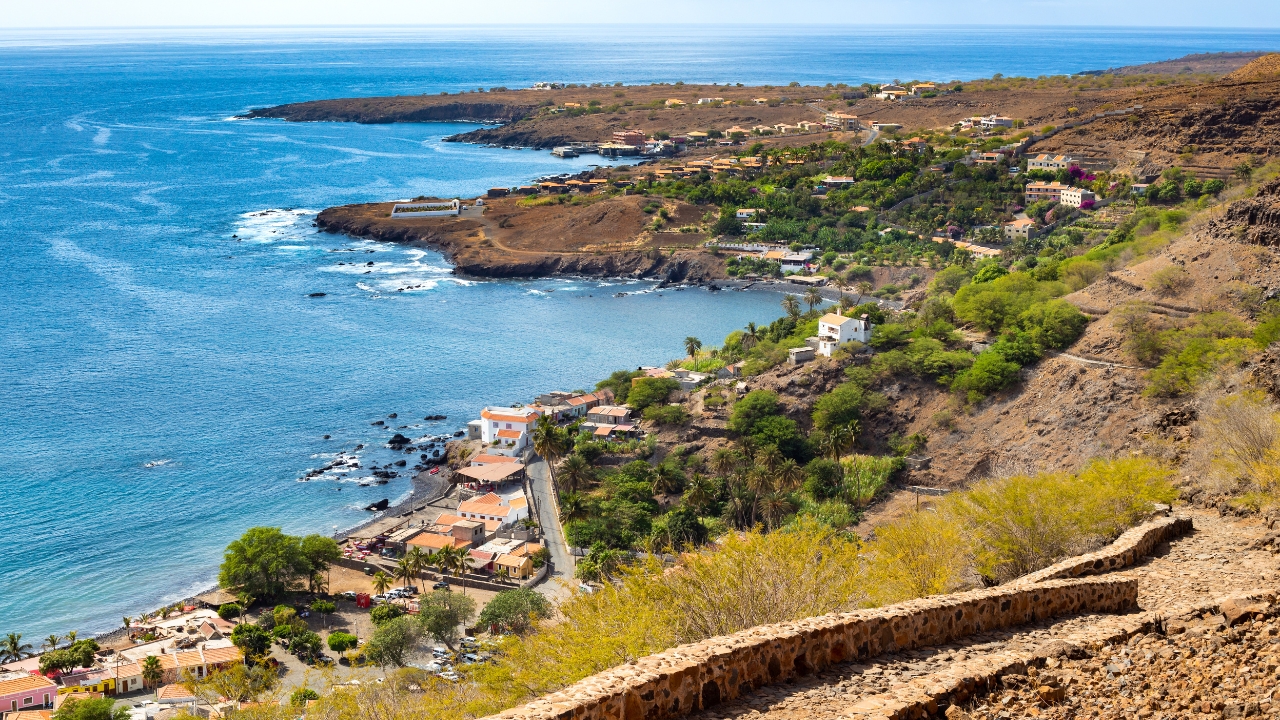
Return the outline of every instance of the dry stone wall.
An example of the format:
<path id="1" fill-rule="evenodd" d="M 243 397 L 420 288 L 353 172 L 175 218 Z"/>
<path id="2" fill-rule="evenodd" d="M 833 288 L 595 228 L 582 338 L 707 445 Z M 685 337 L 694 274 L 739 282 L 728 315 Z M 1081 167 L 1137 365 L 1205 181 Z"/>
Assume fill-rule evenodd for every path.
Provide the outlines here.
<path id="1" fill-rule="evenodd" d="M 1138 560 L 1151 554 L 1158 545 L 1185 535 L 1193 529 L 1192 520 L 1187 517 L 1161 517 L 1124 532 L 1117 540 L 1101 550 L 1068 559 L 1013 581 L 1014 585 L 1026 585 L 1044 582 L 1048 580 L 1102 574 L 1135 564 Z"/>
<path id="2" fill-rule="evenodd" d="M 834 614 L 760 627 L 675 648 L 590 677 L 569 687 L 493 717 L 510 720 L 629 720 L 675 718 L 747 694 L 762 686 L 784 682 L 835 664 L 865 659 L 885 653 L 941 644 L 969 635 L 1070 614 L 1123 612 L 1137 608 L 1138 581 L 1130 579 L 1086 578 L 1001 587 L 915 600 L 882 608 Z"/>

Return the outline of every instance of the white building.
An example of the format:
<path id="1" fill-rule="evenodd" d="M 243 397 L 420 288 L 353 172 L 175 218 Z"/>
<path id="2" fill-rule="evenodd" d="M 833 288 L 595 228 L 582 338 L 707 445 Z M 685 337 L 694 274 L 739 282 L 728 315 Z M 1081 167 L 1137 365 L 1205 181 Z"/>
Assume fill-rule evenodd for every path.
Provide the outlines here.
<path id="1" fill-rule="evenodd" d="M 842 344 L 855 340 L 864 343 L 869 342 L 873 325 L 866 320 L 866 316 L 859 318 L 851 318 L 833 313 L 828 313 L 819 320 L 817 353 L 829 357 Z"/>
<path id="2" fill-rule="evenodd" d="M 881 86 L 880 90 L 874 97 L 884 100 L 896 100 L 910 94 L 909 90 L 903 86 L 891 84 Z"/>
<path id="3" fill-rule="evenodd" d="M 1038 235 L 1035 221 L 1029 218 L 1018 218 L 1008 223 L 1003 226 L 1003 234 L 1006 241 L 1027 240 L 1035 238 Z"/>
<path id="4" fill-rule="evenodd" d="M 1013 119 L 1005 116 L 990 115 L 992 116 L 981 117 L 980 122 L 981 127 L 988 129 L 999 127 L 1012 128 L 1013 124 Z"/>
<path id="5" fill-rule="evenodd" d="M 837 112 L 825 114 L 824 120 L 825 124 L 837 129 L 847 131 L 860 129 L 859 118 L 855 115 Z"/>
<path id="6" fill-rule="evenodd" d="M 395 218 L 408 217 L 429 217 L 456 216 L 460 214 L 461 204 L 458 198 L 450 201 L 438 202 L 427 202 L 397 203 L 393 205 L 391 216 Z"/>
<path id="7" fill-rule="evenodd" d="M 749 208 L 741 208 L 736 211 L 736 218 L 739 220 L 749 220 L 755 217 L 760 211 L 759 209 Z"/>
<path id="8" fill-rule="evenodd" d="M 528 516 L 528 503 L 523 493 L 511 499 L 504 498 L 492 492 L 473 500 L 460 502 L 456 515 L 469 520 L 497 522 L 500 527 L 508 527 L 514 525 Z"/>
<path id="9" fill-rule="evenodd" d="M 530 444 L 532 431 L 541 413 L 531 408 L 501 408 L 487 407 L 482 410 L 481 439 L 491 447 L 487 450 L 492 453 L 514 456 Z"/>
<path id="10" fill-rule="evenodd" d="M 1037 170 L 1054 171 L 1068 169 L 1073 165 L 1077 164 L 1076 159 L 1071 156 L 1040 154 L 1033 158 L 1029 158 L 1027 162 L 1028 170 Z"/>
<path id="11" fill-rule="evenodd" d="M 784 272 L 800 272 L 805 270 L 808 262 L 812 259 L 812 254 L 808 253 L 784 253 L 780 259 L 781 270 Z"/>
<path id="12" fill-rule="evenodd" d="M 1096 197 L 1094 193 L 1085 189 L 1073 187 L 1068 187 L 1061 190 L 1060 202 L 1065 205 L 1078 208 L 1085 202 L 1090 202 L 1095 201 Z"/>

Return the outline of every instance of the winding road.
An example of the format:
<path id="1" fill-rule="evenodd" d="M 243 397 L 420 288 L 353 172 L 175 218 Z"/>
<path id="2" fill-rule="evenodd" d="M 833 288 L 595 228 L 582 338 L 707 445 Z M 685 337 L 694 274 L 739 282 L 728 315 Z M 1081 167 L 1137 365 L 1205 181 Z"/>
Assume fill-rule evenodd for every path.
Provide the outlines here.
<path id="1" fill-rule="evenodd" d="M 527 471 L 538 515 L 537 520 L 543 532 L 544 542 L 550 553 L 551 570 L 544 581 L 537 586 L 536 590 L 551 600 L 563 600 L 570 596 L 573 579 L 574 560 L 569 552 L 558 517 L 558 506 L 549 476 L 548 465 L 544 459 L 538 458 L 528 464 Z"/>

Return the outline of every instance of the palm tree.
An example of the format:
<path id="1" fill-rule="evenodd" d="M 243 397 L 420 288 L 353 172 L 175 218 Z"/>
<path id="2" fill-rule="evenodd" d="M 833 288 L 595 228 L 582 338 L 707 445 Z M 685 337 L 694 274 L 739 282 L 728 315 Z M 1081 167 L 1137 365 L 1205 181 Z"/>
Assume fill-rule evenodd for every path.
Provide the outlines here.
<path id="1" fill-rule="evenodd" d="M 397 563 L 394 573 L 394 577 L 402 581 L 402 587 L 407 587 L 410 579 L 414 576 L 414 568 L 412 562 L 406 557 L 401 557 Z"/>
<path id="2" fill-rule="evenodd" d="M 697 337 L 687 336 L 684 341 L 684 346 L 692 361 L 696 361 L 697 352 L 702 348 L 702 342 Z"/>
<path id="3" fill-rule="evenodd" d="M 769 494 L 773 492 L 775 488 L 774 480 L 771 474 L 761 467 L 755 467 L 750 470 L 746 477 L 746 485 L 750 492 L 757 496 L 761 496 Z"/>
<path id="4" fill-rule="evenodd" d="M 2 658 L 7 662 L 13 662 L 23 659 L 31 654 L 32 646 L 22 642 L 22 635 L 19 633 L 8 633 L 7 637 L 2 641 L 0 641 L 0 658 Z"/>
<path id="5" fill-rule="evenodd" d="M 451 554 L 450 563 L 451 569 L 456 577 L 461 579 L 463 574 L 470 568 L 469 559 L 469 552 L 460 548 L 454 548 Z M 466 591 L 465 581 L 462 586 L 464 596 Z"/>
<path id="6" fill-rule="evenodd" d="M 416 546 L 409 549 L 405 556 L 415 578 L 421 575 L 422 573 L 429 564 L 429 555 L 420 547 Z"/>
<path id="7" fill-rule="evenodd" d="M 442 579 L 446 574 L 449 569 L 452 546 L 447 546 L 431 554 L 431 564 L 436 567 L 438 573 Z"/>
<path id="8" fill-rule="evenodd" d="M 812 312 L 816 306 L 822 303 L 824 299 L 816 287 L 809 287 L 804 294 L 804 301 L 809 308 L 809 311 Z"/>
<path id="9" fill-rule="evenodd" d="M 776 529 L 787 515 L 795 509 L 787 495 L 781 492 L 773 492 L 759 498 L 758 502 L 761 513 L 765 519 L 767 527 L 771 530 Z"/>
<path id="10" fill-rule="evenodd" d="M 62 639 L 58 634 L 52 634 L 44 640 L 42 647 L 51 650 L 56 649 L 60 643 Z"/>
<path id="11" fill-rule="evenodd" d="M 539 417 L 533 433 L 533 444 L 535 452 L 546 460 L 552 485 L 555 489 L 554 463 L 565 451 L 566 440 L 561 431 L 549 416 L 544 415 Z"/>
<path id="12" fill-rule="evenodd" d="M 567 492 L 560 497 L 560 520 L 562 524 L 574 520 L 586 518 L 588 514 L 586 504 L 582 496 L 576 492 Z"/>
<path id="13" fill-rule="evenodd" d="M 802 468 L 793 459 L 786 459 L 779 466 L 776 472 L 779 488 L 785 491 L 789 491 L 797 489 L 803 481 L 805 474 Z"/>
<path id="14" fill-rule="evenodd" d="M 758 344 L 760 338 L 760 334 L 759 330 L 754 322 L 749 322 L 744 331 L 741 340 L 741 344 L 744 350 L 748 350 Z"/>
<path id="15" fill-rule="evenodd" d="M 385 594 L 392 584 L 392 578 L 379 569 L 372 577 L 372 583 L 375 594 L 381 595 Z"/>
<path id="16" fill-rule="evenodd" d="M 796 296 L 791 294 L 786 294 L 780 303 L 788 316 L 794 319 L 799 316 L 799 302 Z"/>
<path id="17" fill-rule="evenodd" d="M 727 447 L 723 447 L 718 449 L 713 453 L 710 464 L 713 471 L 720 476 L 725 476 L 731 473 L 738 465 L 740 461 L 740 457 L 737 452 Z"/>
<path id="18" fill-rule="evenodd" d="M 847 424 L 834 427 L 829 432 L 824 443 L 827 453 L 832 460 L 837 460 L 852 447 L 860 428 L 858 421 L 854 420 Z"/>
<path id="19" fill-rule="evenodd" d="M 859 299 L 860 301 L 862 296 L 870 293 L 874 287 L 871 282 L 864 280 L 857 282 L 857 288 L 859 295 Z"/>
<path id="20" fill-rule="evenodd" d="M 142 663 L 142 677 L 145 685 L 155 687 L 159 685 L 163 676 L 160 662 L 156 656 L 152 655 L 148 655 Z"/>
<path id="21" fill-rule="evenodd" d="M 848 281 L 846 277 L 837 273 L 832 281 L 837 286 L 839 293 L 839 302 L 842 308 L 846 300 L 844 293 L 844 289 L 848 286 Z"/>
<path id="22" fill-rule="evenodd" d="M 675 471 L 671 469 L 668 465 L 663 464 L 658 466 L 654 473 L 652 484 L 652 490 L 655 495 L 667 495 L 679 492 L 680 488 L 679 478 Z"/>
<path id="23" fill-rule="evenodd" d="M 755 464 L 763 468 L 772 474 L 776 471 L 780 463 L 783 461 L 784 457 L 775 445 L 768 445 L 755 454 Z"/>
<path id="24" fill-rule="evenodd" d="M 710 479 L 700 474 L 694 473 L 690 479 L 684 495 L 684 502 L 700 514 L 715 501 L 716 491 L 715 486 Z"/>
<path id="25" fill-rule="evenodd" d="M 66 639 L 69 645 L 75 643 L 77 638 L 77 630 L 72 630 L 67 633 Z"/>
<path id="26" fill-rule="evenodd" d="M 560 465 L 561 479 L 564 490 L 569 493 L 573 493 L 587 486 L 595 477 L 590 463 L 582 456 L 575 453 L 568 456 Z"/>
<path id="27" fill-rule="evenodd" d="M 729 519 L 737 529 L 745 529 L 751 526 L 754 520 L 755 510 L 754 498 L 742 488 L 730 495 L 725 507 L 725 517 Z"/>

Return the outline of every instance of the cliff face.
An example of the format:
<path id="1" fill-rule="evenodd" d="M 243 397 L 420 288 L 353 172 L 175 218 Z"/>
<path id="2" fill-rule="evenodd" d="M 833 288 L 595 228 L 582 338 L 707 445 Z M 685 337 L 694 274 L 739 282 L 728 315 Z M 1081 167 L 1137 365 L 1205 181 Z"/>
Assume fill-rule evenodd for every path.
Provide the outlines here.
<path id="1" fill-rule="evenodd" d="M 1219 230 L 1228 232 L 1251 244 L 1273 247 L 1280 246 L 1280 179 L 1269 182 L 1260 189 L 1255 197 L 1233 203 L 1228 209 L 1223 219 L 1215 224 Z"/>
<path id="2" fill-rule="evenodd" d="M 510 122 L 524 117 L 535 109 L 533 105 L 500 102 L 472 101 L 426 102 L 420 97 L 403 96 L 399 97 L 322 100 L 290 104 L 254 110 L 242 117 L 249 118 L 274 118 L 292 121 L 330 121 L 372 124 L 406 122 L 468 121 L 473 122 Z"/>

